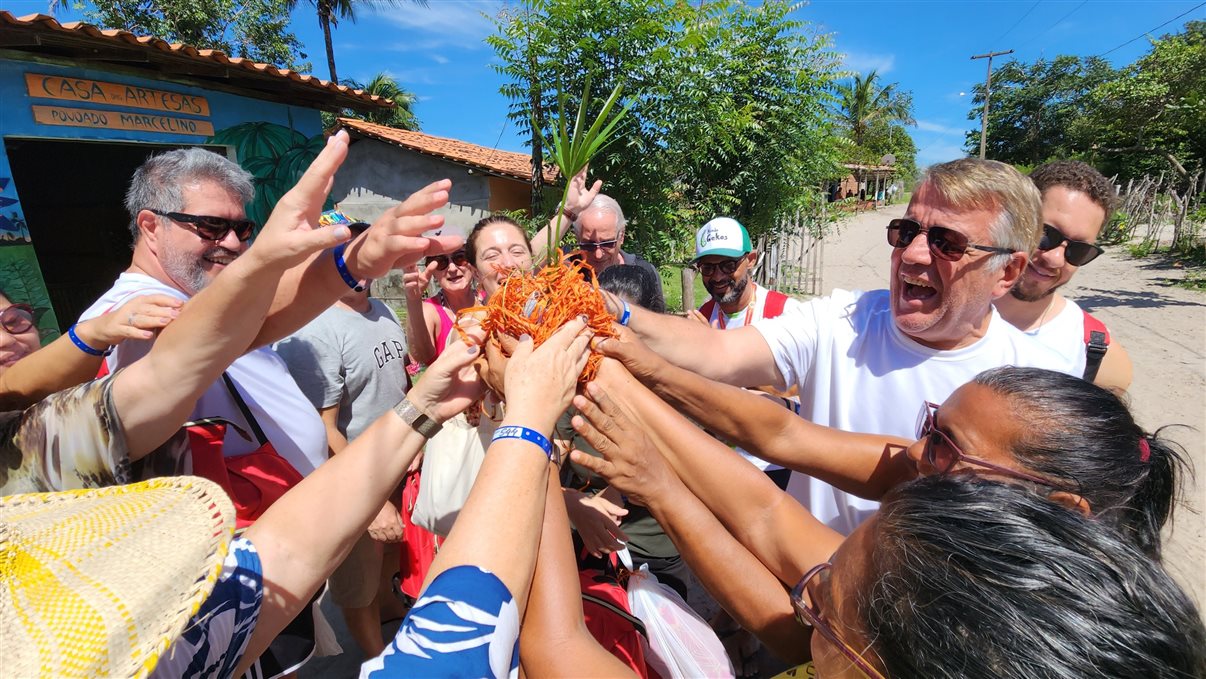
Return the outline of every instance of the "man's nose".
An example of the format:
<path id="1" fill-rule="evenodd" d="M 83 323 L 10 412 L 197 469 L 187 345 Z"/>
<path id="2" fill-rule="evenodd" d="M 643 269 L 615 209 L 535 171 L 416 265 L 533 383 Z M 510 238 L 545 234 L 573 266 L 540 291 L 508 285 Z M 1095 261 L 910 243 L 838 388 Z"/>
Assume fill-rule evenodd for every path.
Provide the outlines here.
<path id="1" fill-rule="evenodd" d="M 240 253 L 247 247 L 247 242 L 240 241 L 236 235 L 235 230 L 232 229 L 227 231 L 217 243 L 219 246 L 236 253 Z"/>
<path id="2" fill-rule="evenodd" d="M 605 252 L 603 248 L 599 247 L 591 248 L 591 256 L 594 260 L 599 261 L 604 260 L 605 256 Z"/>
<path id="3" fill-rule="evenodd" d="M 902 255 L 902 261 L 925 265 L 931 264 L 932 256 L 929 247 L 926 233 L 918 233 L 909 244 L 903 250 Z"/>

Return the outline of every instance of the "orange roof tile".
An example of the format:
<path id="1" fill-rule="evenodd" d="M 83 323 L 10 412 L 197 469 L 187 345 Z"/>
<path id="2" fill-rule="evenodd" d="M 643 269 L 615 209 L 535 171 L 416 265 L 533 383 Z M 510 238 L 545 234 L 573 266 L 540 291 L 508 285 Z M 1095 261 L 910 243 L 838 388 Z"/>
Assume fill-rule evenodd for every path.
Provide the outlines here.
<path id="1" fill-rule="evenodd" d="M 267 80 L 284 84 L 298 94 L 319 95 L 328 103 L 327 108 L 385 108 L 393 106 L 392 100 L 307 75 L 238 57 L 230 57 L 218 50 L 202 49 L 149 36 L 138 36 L 125 30 L 103 29 L 81 22 L 60 23 L 52 16 L 37 14 L 16 17 L 8 11 L 0 10 L 0 34 L 23 30 L 31 35 L 24 41 L 4 41 L 6 48 L 46 53 L 61 47 L 69 57 L 81 47 L 107 47 L 142 52 L 147 60 L 160 63 L 186 61 L 203 63 L 208 66 L 230 67 L 229 71 L 217 74 L 207 73 L 231 84 L 246 79 L 245 89 Z"/>
<path id="2" fill-rule="evenodd" d="M 384 126 L 352 118 L 339 118 L 339 123 L 351 133 L 376 139 L 414 151 L 482 169 L 492 173 L 527 182 L 531 176 L 531 158 L 528 154 L 497 150 L 458 140 Z M 544 169 L 544 181 L 551 184 L 556 181 L 558 174 L 556 168 L 546 165 Z"/>

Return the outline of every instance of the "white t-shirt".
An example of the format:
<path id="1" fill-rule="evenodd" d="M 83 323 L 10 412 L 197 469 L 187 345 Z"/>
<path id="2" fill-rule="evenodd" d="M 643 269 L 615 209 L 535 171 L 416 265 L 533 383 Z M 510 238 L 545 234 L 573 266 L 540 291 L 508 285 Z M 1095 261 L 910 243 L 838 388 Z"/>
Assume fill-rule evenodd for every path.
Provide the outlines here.
<path id="1" fill-rule="evenodd" d="M 1047 321 L 1035 331 L 1022 331 L 1028 336 L 1041 343 L 1062 356 L 1073 366 L 1076 375 L 1083 376 L 1087 361 L 1084 337 L 1084 312 L 1074 301 L 1065 298 L 1065 305 L 1059 314 Z"/>
<path id="2" fill-rule="evenodd" d="M 777 318 L 754 323 L 771 347 L 777 366 L 786 383 L 800 386 L 801 416 L 813 422 L 851 432 L 885 434 L 914 439 L 923 400 L 941 404 L 954 390 L 986 369 L 1009 365 L 1045 368 L 1079 375 L 1068 361 L 1022 333 L 999 316 L 994 307 L 986 335 L 973 345 L 953 350 L 936 350 L 917 343 L 899 330 L 891 312 L 889 291 L 853 292 L 836 289 L 829 297 L 819 298 L 790 309 Z M 846 535 L 877 509 L 878 503 L 844 493 L 823 482 L 801 474 L 794 474 L 788 491 L 810 509 L 818 519 Z"/>
<path id="3" fill-rule="evenodd" d="M 283 360 L 271 348 L 263 347 L 241 356 L 227 370 L 253 415 L 278 453 L 288 461 L 303 475 L 308 475 L 328 457 L 325 428 L 317 412 L 295 383 Z M 165 294 L 187 301 L 188 295 L 144 274 L 126 272 L 121 274 L 113 286 L 82 314 L 80 320 L 90 319 L 116 308 L 132 298 L 144 294 Z M 230 395 L 223 381 L 219 379 L 200 398 L 189 419 L 223 417 L 240 425 L 251 435 L 251 429 L 244 425 L 245 419 Z M 152 341 L 126 340 L 106 359 L 112 371 L 130 364 L 147 354 L 152 346 Z M 223 453 L 228 456 L 249 453 L 259 447 L 259 442 L 246 440 L 232 428 L 228 428 Z"/>
<path id="4" fill-rule="evenodd" d="M 733 314 L 725 314 L 718 303 L 713 303 L 711 313 L 708 319 L 710 325 L 728 330 L 744 327 L 747 323 L 747 319 L 752 321 L 764 319 L 766 302 L 769 290 L 751 281 L 750 285 L 754 287 L 754 297 L 752 305 L 743 308 Z M 739 447 L 734 449 L 744 458 L 762 471 L 771 471 L 784 468 L 779 465 L 764 460 Z M 802 305 L 800 301 L 788 295 L 782 313 L 787 313 Z M 798 413 L 798 397 L 789 398 L 791 409 Z"/>

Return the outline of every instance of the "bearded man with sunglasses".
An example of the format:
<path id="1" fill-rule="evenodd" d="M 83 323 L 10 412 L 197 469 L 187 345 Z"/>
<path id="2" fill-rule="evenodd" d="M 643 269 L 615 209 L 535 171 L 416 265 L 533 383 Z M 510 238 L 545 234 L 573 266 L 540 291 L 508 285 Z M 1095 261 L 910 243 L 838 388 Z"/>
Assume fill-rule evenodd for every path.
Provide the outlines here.
<path id="1" fill-rule="evenodd" d="M 892 249 L 889 289 L 864 292 L 839 290 L 746 328 L 721 331 L 690 321 L 627 308 L 619 300 L 609 299 L 609 308 L 656 351 L 673 363 L 710 378 L 740 386 L 770 384 L 781 390 L 798 385 L 802 416 L 815 423 L 855 432 L 912 437 L 916 424 L 914 409 L 900 404 L 944 401 L 955 389 L 984 370 L 1005 365 L 1040 367 L 1071 373 L 1070 363 L 1006 322 L 995 312 L 992 301 L 1006 294 L 1017 281 L 1039 237 L 1040 195 L 1032 183 L 1010 166 L 994 161 L 962 159 L 931 167 L 914 192 L 904 218 L 890 222 L 885 234 Z M 822 521 L 847 535 L 878 506 L 812 478 L 795 474 L 788 489 Z"/>
<path id="2" fill-rule="evenodd" d="M 1126 350 L 1111 338 L 1106 325 L 1057 291 L 1071 280 L 1080 267 L 1091 263 L 1103 250 L 1094 243 L 1112 213 L 1115 191 L 1110 181 L 1094 168 L 1080 161 L 1055 161 L 1036 168 L 1029 177 L 1042 194 L 1043 235 L 1019 281 L 1009 293 L 996 301 L 997 310 L 1007 321 L 1069 359 L 1084 378 L 1106 388 L 1125 392 L 1132 380 L 1132 365 Z"/>

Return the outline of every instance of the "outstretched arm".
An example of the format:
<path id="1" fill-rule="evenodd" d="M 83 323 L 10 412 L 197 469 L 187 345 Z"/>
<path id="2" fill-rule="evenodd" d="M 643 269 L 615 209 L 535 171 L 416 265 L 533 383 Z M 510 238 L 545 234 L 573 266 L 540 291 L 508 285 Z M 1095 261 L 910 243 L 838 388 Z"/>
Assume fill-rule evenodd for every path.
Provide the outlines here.
<path id="1" fill-rule="evenodd" d="M 600 352 L 623 363 L 630 373 L 680 412 L 725 440 L 743 448 L 770 462 L 816 477 L 844 491 L 870 499 L 878 499 L 891 488 L 916 476 L 916 469 L 904 451 L 911 441 L 885 435 L 852 433 L 816 424 L 797 416 L 782 405 L 758 393 L 719 383 L 673 365 L 652 351 L 628 329 L 620 328 L 618 337 L 601 340 L 596 346 Z M 608 370 L 603 385 L 609 377 L 624 378 Z"/>
<path id="2" fill-rule="evenodd" d="M 575 429 L 589 422 L 602 431 L 636 431 L 651 440 L 675 474 L 728 529 L 731 533 L 783 582 L 790 585 L 807 567 L 828 559 L 841 536 L 825 526 L 784 492 L 780 491 L 768 477 L 728 448 L 698 428 L 634 379 L 618 364 L 606 359 L 601 365 L 596 380 L 587 385 L 586 398 L 574 399 L 584 417 L 575 419 Z M 618 489 L 632 497 L 632 489 L 608 474 L 602 474 Z M 585 428 L 579 431 L 594 445 Z M 575 455 L 574 461 L 594 469 Z"/>
<path id="3" fill-rule="evenodd" d="M 581 599 L 581 589 L 565 503 L 561 501 L 557 468 L 550 465 L 543 524 L 537 557 L 520 638 L 520 660 L 527 677 L 632 677 L 633 671 L 597 643 L 586 626 Z"/>
<path id="4" fill-rule="evenodd" d="M 213 282 L 191 299 L 183 313 L 163 331 L 148 355 L 113 377 L 113 401 L 125 432 L 131 460 L 139 459 L 168 439 L 180 427 L 200 396 L 236 358 L 244 353 L 262 324 L 283 273 L 315 251 L 321 251 L 351 237 L 346 226 L 330 228 L 318 227 L 318 217 L 334 174 L 347 154 L 347 134 L 334 135 L 294 188 L 282 197 L 253 246 L 215 277 Z"/>
<path id="5" fill-rule="evenodd" d="M 84 352 L 75 345 L 68 336 L 64 335 L 43 348 L 19 360 L 0 375 L 0 411 L 22 410 L 54 393 L 94 379 L 104 359 Z M 178 314 L 184 302 L 168 295 L 145 295 L 130 300 L 114 311 L 76 324 L 75 333 L 88 346 L 102 351 L 127 339 L 153 340 L 154 333 L 172 321 Z"/>
<path id="6" fill-rule="evenodd" d="M 597 179 L 591 187 L 587 188 L 588 165 L 571 179 L 564 211 L 553 216 L 547 225 L 540 230 L 532 239 L 534 269 L 538 269 L 548 263 L 550 255 L 548 244 L 549 232 L 554 234 L 554 246 L 559 243 L 581 213 L 588 208 L 602 187 L 602 181 Z"/>
<path id="7" fill-rule="evenodd" d="M 1119 393 L 1124 392 L 1129 388 L 1133 378 L 1133 368 L 1131 360 L 1126 350 L 1115 338 L 1111 338 L 1111 342 L 1103 359 L 1094 383 L 1100 386 Z"/>
<path id="8" fill-rule="evenodd" d="M 798 663 L 809 658 L 807 636 L 794 618 L 794 613 L 784 585 L 751 550 L 741 544 L 696 495 L 675 475 L 638 425 L 605 396 L 577 399 L 585 417 L 575 417 L 574 425 L 592 445 L 604 455 L 602 459 L 573 452 L 574 461 L 595 471 L 629 494 L 631 500 L 647 506 L 691 568 L 717 600 L 744 627 L 757 635 L 782 659 Z M 818 522 L 804 520 L 799 525 L 783 524 L 773 539 L 800 548 L 796 568 L 787 579 L 796 578 L 813 564 L 826 559 L 842 538 Z M 732 491 L 743 495 L 753 487 L 743 478 L 736 478 L 731 485 Z M 779 490 L 750 464 L 730 454 L 736 461 L 754 471 L 773 492 Z M 751 515 L 759 508 L 750 505 Z"/>
<path id="9" fill-rule="evenodd" d="M 429 264 L 421 269 L 414 265 L 404 273 L 404 290 L 407 313 L 406 335 L 408 349 L 415 360 L 424 365 L 431 365 L 440 351 L 435 345 L 436 333 L 436 320 L 429 307 L 423 300 L 423 294 L 435 265 Z"/>

